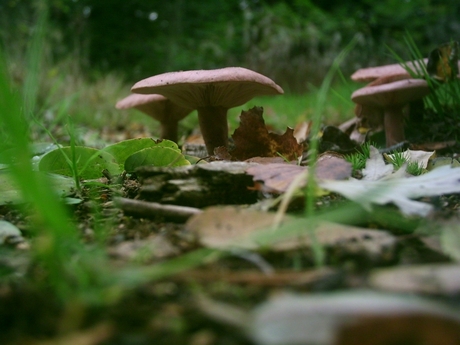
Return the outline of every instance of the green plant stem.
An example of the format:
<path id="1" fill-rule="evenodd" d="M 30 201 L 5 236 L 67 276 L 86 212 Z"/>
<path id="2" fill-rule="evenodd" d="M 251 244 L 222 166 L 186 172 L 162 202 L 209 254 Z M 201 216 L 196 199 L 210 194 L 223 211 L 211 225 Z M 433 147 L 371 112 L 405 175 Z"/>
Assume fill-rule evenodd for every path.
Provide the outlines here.
<path id="1" fill-rule="evenodd" d="M 305 214 L 307 218 L 312 217 L 314 213 L 317 186 L 315 178 L 316 164 L 317 159 L 318 137 L 321 125 L 321 121 L 325 107 L 328 92 L 335 74 L 339 70 L 340 64 L 346 56 L 353 48 L 357 41 L 356 36 L 334 60 L 332 65 L 325 77 L 318 92 L 314 115 L 312 119 L 312 125 L 310 133 L 310 144 L 308 156 L 309 164 L 309 171 L 307 179 L 307 184 L 305 190 Z M 323 247 L 318 242 L 314 228 L 312 226 L 311 231 L 312 246 L 316 265 L 320 266 L 324 265 L 325 257 L 325 252 Z"/>

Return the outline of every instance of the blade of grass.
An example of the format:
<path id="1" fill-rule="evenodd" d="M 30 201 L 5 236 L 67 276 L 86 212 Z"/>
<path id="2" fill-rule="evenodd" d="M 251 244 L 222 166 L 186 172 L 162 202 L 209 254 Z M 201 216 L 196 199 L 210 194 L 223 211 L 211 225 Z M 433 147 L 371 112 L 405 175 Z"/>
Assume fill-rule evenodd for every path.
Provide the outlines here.
<path id="1" fill-rule="evenodd" d="M 40 86 L 39 77 L 40 79 L 40 66 L 43 59 L 43 50 L 41 47 L 45 39 L 47 30 L 48 14 L 48 7 L 46 2 L 37 2 L 38 9 L 37 12 L 38 17 L 36 21 L 32 38 L 28 47 L 26 57 L 27 67 L 27 72 L 23 89 L 23 99 L 24 115 L 29 119 L 35 116 L 34 113 L 36 106 L 38 94 Z"/>
<path id="2" fill-rule="evenodd" d="M 350 42 L 340 53 L 334 60 L 323 81 L 317 95 L 314 114 L 312 120 L 312 124 L 310 138 L 310 144 L 308 156 L 309 162 L 309 172 L 307 176 L 307 184 L 305 190 L 305 216 L 308 218 L 313 216 L 316 197 L 317 186 L 316 184 L 315 177 L 318 143 L 318 136 L 320 131 L 321 121 L 326 104 L 327 95 L 330 89 L 332 81 L 336 73 L 339 69 L 341 63 L 349 52 L 353 49 L 357 42 L 357 37 L 354 37 Z M 322 266 L 324 264 L 325 256 L 324 250 L 318 242 L 313 229 L 311 233 L 315 261 L 318 266 Z"/>

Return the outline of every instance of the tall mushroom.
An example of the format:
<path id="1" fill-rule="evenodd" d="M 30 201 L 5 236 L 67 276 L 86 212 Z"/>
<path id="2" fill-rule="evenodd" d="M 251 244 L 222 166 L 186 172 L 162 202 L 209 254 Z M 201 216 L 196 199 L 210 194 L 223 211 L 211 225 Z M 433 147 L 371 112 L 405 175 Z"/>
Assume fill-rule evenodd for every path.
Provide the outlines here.
<path id="1" fill-rule="evenodd" d="M 360 119 L 359 121 L 360 125 L 371 130 L 377 131 L 383 129 L 384 119 L 384 111 L 382 107 L 377 107 L 374 105 L 356 103 L 354 111 L 355 115 Z M 404 79 L 409 79 L 412 77 L 407 73 L 403 73 L 399 74 L 389 74 L 374 80 L 365 86 L 367 87 L 372 86 L 376 86 L 393 82 Z"/>
<path id="2" fill-rule="evenodd" d="M 227 110 L 245 103 L 254 97 L 260 95 L 275 95 L 284 93 L 281 87 L 272 80 L 256 72 L 240 67 L 230 67 L 214 70 L 196 70 L 164 73 L 137 82 L 132 88 L 132 92 L 143 94 L 160 93 L 180 106 L 197 109 L 200 128 L 209 154 L 213 154 L 216 147 L 227 146 L 228 138 Z"/>
<path id="3" fill-rule="evenodd" d="M 361 106 L 361 111 L 366 110 L 366 116 L 371 116 L 371 113 L 380 114 L 383 110 L 383 122 L 385 132 L 387 148 L 405 140 L 404 127 L 403 107 L 410 102 L 422 98 L 431 92 L 426 81 L 422 79 L 411 79 L 406 76 L 402 75 L 392 81 L 390 77 L 386 78 L 386 82 L 381 80 L 355 91 L 351 97 L 352 101 Z"/>
<path id="4" fill-rule="evenodd" d="M 178 137 L 178 122 L 192 112 L 194 109 L 183 107 L 169 100 L 164 96 L 157 94 L 144 95 L 138 94 L 131 94 L 116 103 L 116 108 L 119 109 L 135 108 L 155 119 L 160 122 L 161 130 L 160 138 L 177 141 Z"/>

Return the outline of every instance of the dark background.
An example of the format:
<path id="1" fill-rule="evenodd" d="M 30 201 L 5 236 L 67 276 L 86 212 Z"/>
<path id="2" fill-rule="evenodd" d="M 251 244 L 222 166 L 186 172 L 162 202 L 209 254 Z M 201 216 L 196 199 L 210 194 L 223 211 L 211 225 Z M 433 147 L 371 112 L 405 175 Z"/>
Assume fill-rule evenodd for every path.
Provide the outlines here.
<path id="1" fill-rule="evenodd" d="M 311 0 L 264 1 L 260 0 L 132 0 L 0 0 L 0 37 L 5 50 L 12 55 L 25 51 L 36 22 L 37 8 L 48 7 L 49 21 L 47 59 L 56 63 L 65 59 L 77 60 L 83 71 L 93 78 L 103 73 L 117 71 L 129 82 L 167 71 L 216 68 L 236 65 L 250 68 L 271 77 L 291 91 L 303 92 L 311 85 L 319 84 L 335 56 L 356 36 L 359 42 L 343 63 L 342 70 L 347 75 L 360 67 L 395 62 L 387 46 L 406 59 L 411 58 L 403 38 L 408 31 L 424 56 L 439 44 L 460 38 L 460 1 L 406 0 L 377 1 L 371 0 Z"/>

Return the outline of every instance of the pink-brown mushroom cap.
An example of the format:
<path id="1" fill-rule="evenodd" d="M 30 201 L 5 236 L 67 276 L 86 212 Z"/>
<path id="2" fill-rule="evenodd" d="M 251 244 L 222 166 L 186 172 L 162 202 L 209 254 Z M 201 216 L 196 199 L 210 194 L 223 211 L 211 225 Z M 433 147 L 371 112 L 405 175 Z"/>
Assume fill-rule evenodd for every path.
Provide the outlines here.
<path id="1" fill-rule="evenodd" d="M 351 98 L 353 102 L 364 105 L 377 106 L 382 107 L 403 105 L 412 101 L 423 97 L 429 94 L 430 90 L 426 81 L 422 79 L 404 79 L 389 83 L 378 85 L 369 85 L 353 92 Z"/>
<path id="2" fill-rule="evenodd" d="M 135 108 L 141 111 L 159 121 L 163 121 L 172 118 L 177 121 L 180 121 L 193 111 L 193 109 L 180 106 L 173 102 L 172 102 L 162 95 L 156 94 L 143 95 L 141 94 L 131 94 L 116 103 L 116 109 L 122 109 Z"/>
<path id="3" fill-rule="evenodd" d="M 182 106 L 197 109 L 200 127 L 208 152 L 212 155 L 215 147 L 227 145 L 228 137 L 228 126 L 226 117 L 228 109 L 244 104 L 256 96 L 265 95 L 278 95 L 284 93 L 283 89 L 271 79 L 256 72 L 240 67 L 229 67 L 221 69 L 205 70 L 196 70 L 164 73 L 137 82 L 131 89 L 134 93 L 147 94 L 153 93 L 162 95 Z"/>
<path id="4" fill-rule="evenodd" d="M 359 82 L 370 82 L 381 77 L 402 74 L 407 73 L 407 71 L 402 64 L 391 64 L 390 65 L 386 65 L 359 69 L 351 75 L 351 80 Z M 425 69 L 428 59 L 423 59 L 422 61 L 418 60 L 414 62 L 410 61 L 404 63 L 414 72 L 415 72 L 421 67 Z"/>
<path id="5" fill-rule="evenodd" d="M 161 95 L 157 94 L 141 95 L 143 94 L 131 94 L 116 103 L 116 109 L 122 109 L 135 108 L 160 122 L 161 126 L 161 138 L 177 141 L 178 122 L 184 118 L 193 111 L 193 109 L 180 106 Z"/>
<path id="6" fill-rule="evenodd" d="M 369 85 L 354 92 L 351 97 L 352 101 L 363 106 L 375 107 L 378 115 L 378 109 L 384 109 L 384 125 L 386 137 L 386 145 L 390 146 L 404 140 L 404 121 L 402 108 L 408 103 L 415 100 L 420 99 L 429 94 L 430 90 L 426 81 L 422 79 L 403 79 L 384 84 L 376 85 Z"/>
<path id="7" fill-rule="evenodd" d="M 256 72 L 240 67 L 227 67 L 227 68 L 208 70 L 197 70 L 173 72 L 166 73 L 147 78 L 136 83 L 132 88 L 132 92 L 143 94 L 157 93 L 162 95 L 185 107 L 190 107 L 195 109 L 207 106 L 217 106 L 227 108 L 227 109 L 241 105 L 259 95 L 276 95 L 285 93 L 281 87 L 276 84 L 273 80 Z"/>

